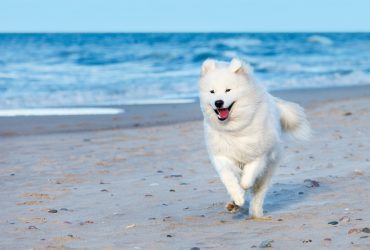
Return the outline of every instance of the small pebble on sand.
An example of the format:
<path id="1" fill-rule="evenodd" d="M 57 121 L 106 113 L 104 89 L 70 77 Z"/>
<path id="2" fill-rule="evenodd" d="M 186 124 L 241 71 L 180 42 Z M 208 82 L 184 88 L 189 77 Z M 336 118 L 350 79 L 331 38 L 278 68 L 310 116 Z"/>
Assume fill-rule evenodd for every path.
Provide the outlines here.
<path id="1" fill-rule="evenodd" d="M 333 225 L 337 225 L 338 223 L 338 221 L 331 221 L 329 222 L 328 223 L 328 224 Z"/>
<path id="2" fill-rule="evenodd" d="M 51 209 L 47 211 L 50 213 L 55 213 L 59 212 L 55 209 Z"/>
<path id="3" fill-rule="evenodd" d="M 362 229 L 357 228 L 353 228 L 349 230 L 348 233 L 349 234 L 357 234 L 362 232 Z"/>
<path id="4" fill-rule="evenodd" d="M 261 242 L 259 246 L 261 248 L 268 248 L 272 247 L 272 243 L 275 241 L 272 240 L 265 240 Z"/>
<path id="5" fill-rule="evenodd" d="M 183 176 L 180 174 L 174 174 L 170 175 L 164 176 L 164 178 L 178 178 Z"/>
<path id="6" fill-rule="evenodd" d="M 319 187 L 320 185 L 318 181 L 313 180 L 309 179 L 305 179 L 304 181 L 304 185 L 307 187 Z"/>
<path id="7" fill-rule="evenodd" d="M 340 218 L 339 221 L 340 223 L 345 224 L 350 222 L 350 217 L 348 216 L 344 216 Z"/>

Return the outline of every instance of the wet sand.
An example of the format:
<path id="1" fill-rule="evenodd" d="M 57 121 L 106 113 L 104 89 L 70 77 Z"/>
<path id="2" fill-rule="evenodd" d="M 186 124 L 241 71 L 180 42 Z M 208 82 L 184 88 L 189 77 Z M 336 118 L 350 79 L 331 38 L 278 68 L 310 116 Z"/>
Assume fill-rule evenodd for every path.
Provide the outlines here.
<path id="1" fill-rule="evenodd" d="M 204 143 L 199 108 L 196 104 L 187 106 L 186 112 L 179 106 L 174 113 L 168 105 L 167 123 L 153 115 L 152 123 L 145 123 L 146 111 L 143 107 L 133 107 L 132 115 L 142 115 L 141 125 L 134 125 L 129 117 L 122 117 L 122 122 L 112 127 L 107 126 L 115 117 L 76 117 L 58 121 L 55 117 L 48 117 L 46 129 L 37 131 L 26 128 L 32 124 L 40 124 L 40 118 L 1 118 L 0 159 L 1 204 L 0 223 L 0 249 L 192 249 L 247 249 L 270 245 L 275 249 L 370 249 L 370 222 L 370 97 L 369 86 L 336 90 L 281 92 L 276 94 L 288 100 L 298 101 L 305 106 L 315 134 L 311 141 L 285 144 L 285 157 L 273 179 L 265 204 L 266 214 L 272 217 L 272 221 L 262 222 L 248 220 L 247 207 L 238 214 L 227 213 L 223 207 L 229 198 L 208 159 Z M 53 129 L 67 120 L 72 124 L 70 128 Z M 78 126 L 78 121 L 89 119 L 92 127 Z M 172 118 L 190 113 L 194 118 L 179 120 Z"/>

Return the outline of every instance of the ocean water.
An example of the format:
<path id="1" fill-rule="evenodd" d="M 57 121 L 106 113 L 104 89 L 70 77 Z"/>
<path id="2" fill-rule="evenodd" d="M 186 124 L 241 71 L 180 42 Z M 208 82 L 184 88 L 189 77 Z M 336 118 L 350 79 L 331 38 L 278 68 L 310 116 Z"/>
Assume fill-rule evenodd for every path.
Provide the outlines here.
<path id="1" fill-rule="evenodd" d="M 197 34 L 189 33 L 157 34 L 111 33 L 109 34 L 0 34 L 0 109 L 44 108 L 80 106 L 94 106 L 127 104 L 193 102 L 197 97 L 197 84 L 200 66 L 205 59 L 210 58 L 221 60 L 229 60 L 234 57 L 238 57 L 249 63 L 254 68 L 256 80 L 270 89 L 316 88 L 332 86 L 341 86 L 370 84 L 370 33 L 330 33 L 326 34 L 288 33 L 241 33 L 229 34 L 207 33 Z"/>

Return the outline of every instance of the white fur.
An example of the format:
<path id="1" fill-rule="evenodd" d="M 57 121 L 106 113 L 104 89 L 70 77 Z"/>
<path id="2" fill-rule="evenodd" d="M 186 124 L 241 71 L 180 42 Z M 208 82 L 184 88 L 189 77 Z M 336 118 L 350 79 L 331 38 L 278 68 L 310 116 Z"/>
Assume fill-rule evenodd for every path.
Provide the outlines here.
<path id="1" fill-rule="evenodd" d="M 199 85 L 201 106 L 204 117 L 204 123 L 206 143 L 211 161 L 235 204 L 243 207 L 245 200 L 245 190 L 251 190 L 252 196 L 250 211 L 251 217 L 263 217 L 263 202 L 273 172 L 279 161 L 281 154 L 281 139 L 284 132 L 290 134 L 299 139 L 307 138 L 311 132 L 303 110 L 299 105 L 278 99 L 269 94 L 264 88 L 254 82 L 252 75 L 252 70 L 237 59 L 233 59 L 230 64 L 208 60 L 204 62 Z M 216 99 L 224 101 L 224 107 L 228 107 L 233 103 L 229 116 L 225 121 L 220 121 L 214 111 Z M 227 93 L 226 89 L 231 89 Z"/>

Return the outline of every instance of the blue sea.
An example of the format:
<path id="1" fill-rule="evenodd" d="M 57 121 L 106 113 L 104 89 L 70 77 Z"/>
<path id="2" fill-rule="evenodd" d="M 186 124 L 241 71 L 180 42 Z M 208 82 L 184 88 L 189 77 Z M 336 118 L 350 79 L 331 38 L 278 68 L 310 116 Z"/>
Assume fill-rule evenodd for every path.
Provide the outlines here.
<path id="1" fill-rule="evenodd" d="M 130 104 L 191 102 L 197 98 L 197 83 L 201 63 L 208 58 L 223 60 L 229 60 L 234 57 L 239 57 L 249 63 L 254 68 L 256 80 L 271 90 L 306 88 L 318 88 L 332 86 L 341 86 L 370 84 L 370 33 L 229 33 L 115 33 L 99 34 L 0 34 L 0 109 L 119 105 Z"/>

